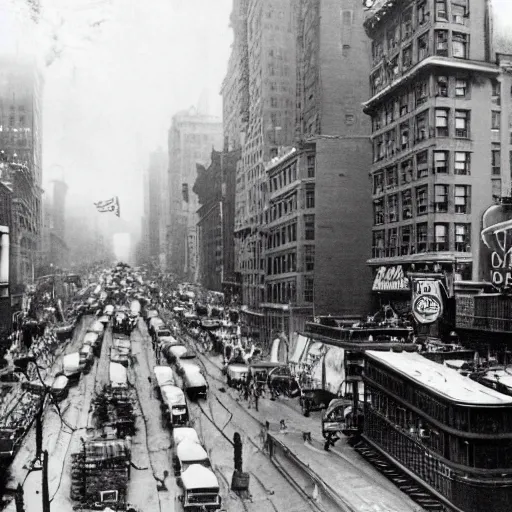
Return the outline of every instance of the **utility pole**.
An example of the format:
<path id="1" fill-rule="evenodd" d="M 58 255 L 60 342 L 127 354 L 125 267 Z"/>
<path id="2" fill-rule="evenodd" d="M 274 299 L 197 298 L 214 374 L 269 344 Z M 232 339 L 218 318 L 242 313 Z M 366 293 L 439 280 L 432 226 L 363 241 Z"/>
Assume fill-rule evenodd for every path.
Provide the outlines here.
<path id="1" fill-rule="evenodd" d="M 16 491 L 15 498 L 16 512 L 25 512 L 24 501 L 24 497 L 23 488 L 21 484 L 18 484 Z"/>
<path id="2" fill-rule="evenodd" d="M 48 485 L 48 453 L 46 449 L 43 453 L 42 479 L 42 512 L 50 512 L 49 488 Z"/>

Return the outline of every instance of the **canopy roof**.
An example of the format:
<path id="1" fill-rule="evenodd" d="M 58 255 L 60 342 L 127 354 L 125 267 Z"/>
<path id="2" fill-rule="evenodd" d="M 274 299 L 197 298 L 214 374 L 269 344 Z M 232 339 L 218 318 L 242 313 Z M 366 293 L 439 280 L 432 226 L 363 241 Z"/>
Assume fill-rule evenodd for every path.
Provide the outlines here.
<path id="1" fill-rule="evenodd" d="M 176 453 L 178 457 L 181 462 L 194 461 L 201 461 L 209 459 L 206 450 L 198 443 L 187 439 L 185 439 L 180 443 L 179 443 L 176 449 Z"/>
<path id="2" fill-rule="evenodd" d="M 191 464 L 181 475 L 181 479 L 185 489 L 206 488 L 215 488 L 218 493 L 219 486 L 217 478 L 211 470 L 199 464 Z"/>

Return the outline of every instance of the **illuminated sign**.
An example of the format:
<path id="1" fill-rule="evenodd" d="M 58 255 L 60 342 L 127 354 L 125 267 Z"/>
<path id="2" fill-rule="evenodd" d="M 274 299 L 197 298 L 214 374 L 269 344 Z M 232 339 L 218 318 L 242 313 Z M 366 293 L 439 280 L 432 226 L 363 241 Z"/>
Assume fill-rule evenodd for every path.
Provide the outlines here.
<path id="1" fill-rule="evenodd" d="M 443 301 L 441 291 L 441 285 L 438 280 L 428 279 L 415 279 L 413 282 L 413 290 L 412 311 L 415 318 L 420 324 L 427 324 L 435 322 L 443 313 Z"/>
<path id="2" fill-rule="evenodd" d="M 373 284 L 372 291 L 410 291 L 410 284 L 409 279 L 405 274 L 401 265 L 397 265 L 389 267 L 381 266 L 378 271 Z"/>

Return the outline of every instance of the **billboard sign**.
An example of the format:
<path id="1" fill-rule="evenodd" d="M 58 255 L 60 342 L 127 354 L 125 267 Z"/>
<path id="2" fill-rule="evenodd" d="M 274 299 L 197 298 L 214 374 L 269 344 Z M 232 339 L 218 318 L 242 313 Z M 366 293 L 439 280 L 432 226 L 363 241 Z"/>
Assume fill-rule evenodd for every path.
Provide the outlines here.
<path id="1" fill-rule="evenodd" d="M 410 282 L 403 269 L 402 265 L 397 265 L 395 266 L 381 266 L 377 272 L 372 289 L 374 291 L 410 291 Z"/>
<path id="2" fill-rule="evenodd" d="M 443 300 L 441 290 L 441 284 L 439 280 L 429 279 L 413 279 L 412 307 L 412 312 L 417 322 L 421 324 L 427 324 L 434 323 L 443 313 Z"/>

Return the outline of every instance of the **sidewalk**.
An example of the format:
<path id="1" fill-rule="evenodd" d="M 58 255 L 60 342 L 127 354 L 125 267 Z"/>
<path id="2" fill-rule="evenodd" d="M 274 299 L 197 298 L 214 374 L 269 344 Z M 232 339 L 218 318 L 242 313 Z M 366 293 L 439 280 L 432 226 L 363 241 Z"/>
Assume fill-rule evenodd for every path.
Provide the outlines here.
<path id="1" fill-rule="evenodd" d="M 337 444 L 335 448 L 328 452 L 324 451 L 321 430 L 320 412 L 316 412 L 307 418 L 302 415 L 296 399 L 278 399 L 274 402 L 267 398 L 259 400 L 259 410 L 249 409 L 246 401 L 238 402 L 238 393 L 226 385 L 220 370 L 220 356 L 208 357 L 198 353 L 199 358 L 204 364 L 213 381 L 210 383 L 218 389 L 224 387 L 227 401 L 236 400 L 242 408 L 263 426 L 269 420 L 271 437 L 286 449 L 278 452 L 282 454 L 289 450 L 299 464 L 306 468 L 312 477 L 325 485 L 326 491 L 338 499 L 344 510 L 353 510 L 359 512 L 417 512 L 423 509 L 420 507 L 364 459 L 342 438 Z M 312 443 L 303 441 L 303 432 L 311 432 Z M 287 426 L 285 433 L 280 433 L 280 419 L 284 419 Z"/>

